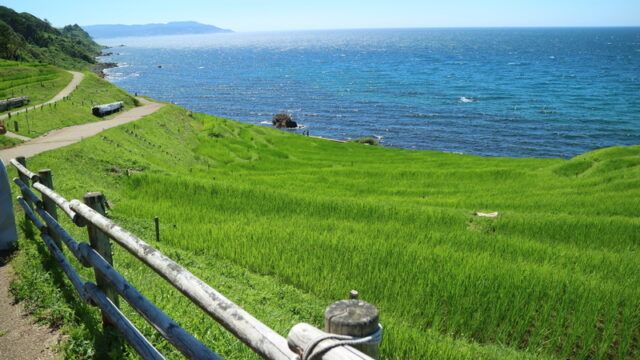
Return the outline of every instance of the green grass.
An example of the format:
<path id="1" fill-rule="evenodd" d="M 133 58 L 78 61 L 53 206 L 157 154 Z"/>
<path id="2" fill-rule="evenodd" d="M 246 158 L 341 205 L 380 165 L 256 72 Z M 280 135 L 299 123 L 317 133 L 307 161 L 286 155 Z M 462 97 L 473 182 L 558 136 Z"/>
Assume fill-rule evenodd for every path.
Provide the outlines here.
<path id="1" fill-rule="evenodd" d="M 22 141 L 18 139 L 8 137 L 4 135 L 0 135 L 0 149 L 13 146 L 18 144 L 22 143 Z"/>
<path id="2" fill-rule="evenodd" d="M 640 263 L 637 258 L 640 242 L 640 146 L 608 148 L 587 153 L 570 160 L 490 158 L 426 151 L 412 151 L 326 141 L 197 114 L 169 105 L 156 114 L 66 147 L 29 159 L 30 169 L 52 168 L 58 192 L 69 198 L 81 198 L 85 191 L 103 191 L 112 204 L 111 217 L 188 268 L 282 334 L 300 320 L 321 326 L 324 307 L 355 289 L 379 308 L 386 335 L 381 350 L 384 359 L 512 359 L 516 358 L 633 359 L 640 357 Z M 115 250 L 116 267 L 181 324 L 226 358 L 257 358 L 123 250 Z M 99 347 L 96 311 L 72 304 L 61 322 L 71 336 L 66 352 L 86 354 Z M 21 257 L 28 265 L 20 266 L 19 274 L 44 274 L 56 273 L 31 252 L 38 242 L 24 242 Z M 162 243 L 154 243 L 153 216 L 160 216 Z M 473 213 L 499 211 L 498 219 L 478 218 Z M 150 338 L 165 351 L 171 350 L 156 334 Z M 86 229 L 74 229 L 74 234 L 82 241 Z M 130 308 L 124 311 L 141 324 Z M 23 277 L 24 287 L 29 288 L 29 277 Z M 76 325 L 79 318 L 90 325 Z M 60 276 L 53 284 L 66 283 Z"/>
<path id="3" fill-rule="evenodd" d="M 0 99 L 10 98 L 24 96 L 30 96 L 30 103 L 26 106 L 15 108 L 0 112 L 0 115 L 10 112 L 14 112 L 23 108 L 45 102 L 52 98 L 70 82 L 73 76 L 66 71 L 60 69 L 50 65 L 35 63 L 14 62 L 0 59 Z"/>
<path id="4" fill-rule="evenodd" d="M 6 122 L 8 129 L 13 131 L 14 127 L 13 123 L 17 121 L 20 129 L 17 133 L 29 137 L 36 137 L 54 129 L 91 122 L 109 119 L 117 115 L 117 113 L 102 118 L 92 115 L 91 110 L 92 106 L 119 101 L 125 101 L 123 112 L 136 106 L 137 100 L 123 90 L 89 72 L 85 72 L 85 78 L 71 94 L 63 100 L 55 103 L 46 105 L 40 108 L 12 116 L 11 120 L 7 119 Z"/>

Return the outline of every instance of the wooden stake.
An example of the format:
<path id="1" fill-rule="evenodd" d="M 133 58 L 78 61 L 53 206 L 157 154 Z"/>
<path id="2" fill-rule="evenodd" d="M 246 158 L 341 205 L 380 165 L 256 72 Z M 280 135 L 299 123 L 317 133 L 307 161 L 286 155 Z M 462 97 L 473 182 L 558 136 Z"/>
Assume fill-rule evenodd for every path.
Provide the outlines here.
<path id="1" fill-rule="evenodd" d="M 339 301 L 329 306 L 325 311 L 325 331 L 329 333 L 360 337 L 364 337 L 372 334 L 378 330 L 379 322 L 379 316 L 377 308 L 373 305 L 364 301 L 355 299 Z M 362 344 L 352 346 L 361 351 L 374 359 L 378 359 L 379 353 L 379 344 Z M 354 291 L 351 291 L 350 296 L 354 296 Z M 355 295 L 357 298 L 357 291 Z"/>
<path id="2" fill-rule="evenodd" d="M 90 245 L 113 267 L 113 263 L 111 245 L 110 241 L 107 235 L 95 226 L 89 223 L 87 226 Z M 114 324 L 110 322 L 108 314 L 102 311 L 103 327 L 103 331 L 106 343 L 113 348 L 122 347 L 123 343 L 120 337 L 116 335 Z M 119 300 L 117 290 L 109 285 L 107 279 L 102 276 L 102 274 L 95 270 L 96 285 L 101 289 L 115 306 L 119 308 Z M 102 215 L 105 215 L 104 203 L 105 201 L 104 195 L 100 192 L 89 192 L 84 195 L 84 202 L 89 207 Z"/>
<path id="3" fill-rule="evenodd" d="M 51 217 L 57 221 L 58 220 L 57 209 L 56 203 L 51 199 L 44 194 L 42 194 L 43 206 L 44 210 L 51 215 Z M 50 189 L 54 190 L 53 184 L 52 173 L 50 169 L 43 169 L 38 172 L 39 182 Z M 55 232 L 50 231 L 49 233 L 60 250 L 62 251 L 63 249 L 60 239 L 56 236 Z"/>

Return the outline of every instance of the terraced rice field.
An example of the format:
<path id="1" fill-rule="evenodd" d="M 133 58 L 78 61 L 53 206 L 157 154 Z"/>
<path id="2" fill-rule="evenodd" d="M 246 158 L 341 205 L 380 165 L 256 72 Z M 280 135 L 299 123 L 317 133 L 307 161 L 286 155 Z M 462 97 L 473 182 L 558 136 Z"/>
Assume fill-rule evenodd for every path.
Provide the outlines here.
<path id="1" fill-rule="evenodd" d="M 307 321 L 322 327 L 322 309 L 354 288 L 379 307 L 386 330 L 381 354 L 385 359 L 552 358 L 581 359 L 634 359 L 640 357 L 640 262 L 637 257 L 640 243 L 640 146 L 602 149 L 569 160 L 492 158 L 437 152 L 390 149 L 351 143 L 337 143 L 197 114 L 170 105 L 159 113 L 76 144 L 32 158 L 30 167 L 54 169 L 57 189 L 69 198 L 80 198 L 85 191 L 102 190 L 112 203 L 110 216 L 190 269 L 284 335 L 296 322 Z M 231 358 L 251 358 L 251 354 L 163 284 L 120 250 L 115 265 L 187 328 L 221 354 Z M 162 243 L 154 242 L 153 216 L 161 218 Z M 72 342 L 96 335 L 85 327 Z M 480 218 L 475 212 L 499 212 L 498 218 Z M 152 338 L 175 357 L 157 336 Z"/>
<path id="2" fill-rule="evenodd" d="M 25 96 L 29 96 L 31 105 L 42 103 L 50 99 L 66 85 L 72 78 L 71 74 L 63 70 L 47 64 L 14 62 L 0 59 L 0 99 L 2 99 Z M 0 112 L 2 114 L 20 109 L 23 107 Z"/>

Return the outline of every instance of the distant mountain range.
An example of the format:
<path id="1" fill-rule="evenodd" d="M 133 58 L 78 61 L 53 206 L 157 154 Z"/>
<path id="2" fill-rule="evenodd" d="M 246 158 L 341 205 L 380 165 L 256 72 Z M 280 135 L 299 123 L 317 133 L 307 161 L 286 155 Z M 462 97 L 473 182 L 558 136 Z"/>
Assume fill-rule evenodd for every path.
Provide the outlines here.
<path id="1" fill-rule="evenodd" d="M 114 24 L 110 25 L 93 25 L 83 26 L 83 29 L 89 33 L 94 39 L 105 38 L 127 37 L 132 36 L 150 36 L 173 35 L 196 34 L 223 33 L 232 31 L 214 26 L 191 21 L 183 22 L 171 22 L 164 24 L 125 25 Z"/>

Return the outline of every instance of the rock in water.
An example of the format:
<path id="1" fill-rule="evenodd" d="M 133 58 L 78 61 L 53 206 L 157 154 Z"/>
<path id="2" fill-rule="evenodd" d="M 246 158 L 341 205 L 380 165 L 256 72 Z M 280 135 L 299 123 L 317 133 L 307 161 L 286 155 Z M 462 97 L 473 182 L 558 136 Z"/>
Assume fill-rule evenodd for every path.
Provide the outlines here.
<path id="1" fill-rule="evenodd" d="M 280 114 L 275 115 L 273 119 L 272 118 L 272 123 L 275 127 L 280 128 L 297 128 L 298 124 L 294 121 L 292 120 L 290 115 L 284 113 L 280 113 Z"/>

